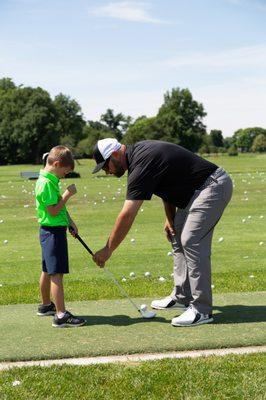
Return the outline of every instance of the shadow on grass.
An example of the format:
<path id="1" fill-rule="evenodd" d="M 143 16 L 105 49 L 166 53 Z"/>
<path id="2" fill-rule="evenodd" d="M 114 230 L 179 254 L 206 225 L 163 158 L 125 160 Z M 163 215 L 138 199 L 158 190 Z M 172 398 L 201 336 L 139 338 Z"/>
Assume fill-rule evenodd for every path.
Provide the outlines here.
<path id="1" fill-rule="evenodd" d="M 214 309 L 219 311 L 219 313 L 214 315 L 214 323 L 217 324 L 251 323 L 258 322 L 266 322 L 266 306 L 258 306 L 236 305 L 229 305 L 225 306 L 215 306 Z"/>
<path id="2" fill-rule="evenodd" d="M 79 316 L 86 320 L 86 325 L 90 326 L 95 325 L 102 325 L 123 326 L 127 326 L 135 324 L 144 323 L 146 323 L 150 320 L 139 317 L 140 318 L 132 318 L 126 315 L 121 315 L 105 316 L 99 315 L 87 316 L 81 315 L 83 316 Z M 162 323 L 169 323 L 169 321 L 164 318 L 160 317 L 156 317 L 152 319 L 149 319 L 155 322 Z"/>

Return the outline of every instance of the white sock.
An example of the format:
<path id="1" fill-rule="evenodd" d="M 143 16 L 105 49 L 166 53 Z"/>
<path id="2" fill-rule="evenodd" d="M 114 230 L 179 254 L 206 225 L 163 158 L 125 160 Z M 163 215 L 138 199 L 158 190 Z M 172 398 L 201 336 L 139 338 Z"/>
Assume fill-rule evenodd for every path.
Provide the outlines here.
<path id="1" fill-rule="evenodd" d="M 61 319 L 65 316 L 65 312 L 59 312 L 58 314 L 57 312 L 57 316 L 60 320 Z"/>
<path id="2" fill-rule="evenodd" d="M 47 304 L 43 304 L 43 306 L 50 306 L 51 304 L 51 302 Z"/>

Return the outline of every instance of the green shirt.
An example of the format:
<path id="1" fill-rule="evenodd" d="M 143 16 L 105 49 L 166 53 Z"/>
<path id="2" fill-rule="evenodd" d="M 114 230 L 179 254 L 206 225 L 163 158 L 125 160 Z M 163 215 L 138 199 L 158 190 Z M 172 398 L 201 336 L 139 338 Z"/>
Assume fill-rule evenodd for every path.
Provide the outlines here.
<path id="1" fill-rule="evenodd" d="M 40 171 L 39 178 L 36 183 L 35 191 L 36 199 L 36 206 L 38 221 L 39 224 L 43 226 L 68 226 L 69 222 L 65 204 L 56 216 L 52 216 L 47 210 L 47 206 L 55 205 L 59 202 L 61 197 L 60 193 L 59 184 L 59 179 L 57 176 L 42 169 Z"/>

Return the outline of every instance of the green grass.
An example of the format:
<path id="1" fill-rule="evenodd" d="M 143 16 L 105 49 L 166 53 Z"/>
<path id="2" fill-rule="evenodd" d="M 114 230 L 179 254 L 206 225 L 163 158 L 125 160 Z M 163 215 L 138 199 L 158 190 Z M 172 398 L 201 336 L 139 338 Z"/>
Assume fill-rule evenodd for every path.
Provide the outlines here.
<path id="1" fill-rule="evenodd" d="M 236 157 L 221 156 L 210 160 L 224 167 L 233 177 L 235 184 L 234 196 L 216 229 L 213 240 L 213 252 L 212 256 L 214 293 L 249 291 L 260 291 L 265 289 L 266 243 L 266 207 L 265 203 L 266 187 L 266 155 L 243 155 Z M 40 167 L 28 166 L 0 166 L 0 220 L 4 221 L 0 226 L 0 291 L 0 304 L 31 303 L 38 301 L 38 281 L 40 273 L 40 250 L 38 240 L 38 228 L 35 217 L 35 206 L 33 192 L 35 183 L 30 181 L 25 181 L 20 178 L 20 170 L 36 170 Z M 164 215 L 160 199 L 154 197 L 152 201 L 143 203 L 143 212 L 139 212 L 133 227 L 125 240 L 113 255 L 108 264 L 118 279 L 129 276 L 130 271 L 134 271 L 138 277 L 134 280 L 127 279 L 124 286 L 132 296 L 159 296 L 168 294 L 172 284 L 172 258 L 167 256 L 170 247 L 164 236 L 163 229 Z M 93 250 L 97 250 L 104 245 L 125 198 L 126 186 L 126 176 L 120 179 L 102 176 L 96 177 L 90 174 L 94 162 L 83 159 L 76 169 L 81 173 L 81 179 L 75 180 L 78 190 L 78 194 L 69 201 L 68 208 L 73 218 L 78 224 L 81 234 Z M 96 266 L 78 242 L 69 236 L 69 246 L 71 273 L 66 278 L 66 300 L 112 299 L 121 297 L 116 289 Z M 144 279 L 144 271 L 150 271 L 153 276 L 150 280 Z M 161 274 L 167 279 L 165 284 L 159 284 L 158 278 Z M 63 188 L 74 180 L 66 180 L 61 183 Z M 222 235 L 225 239 L 221 244 L 217 241 Z M 135 244 L 129 242 L 134 236 Z M 247 219 L 244 224 L 241 219 Z M 3 240 L 9 240 L 6 245 Z"/>
<path id="2" fill-rule="evenodd" d="M 255 345 L 264 345 L 266 341 L 265 333 L 266 329 L 266 292 L 247 292 L 245 293 L 218 294 L 214 296 L 214 323 L 191 328 L 175 328 L 171 326 L 171 319 L 181 311 L 158 311 L 156 318 L 149 320 L 141 318 L 138 313 L 127 300 L 106 300 L 82 302 L 69 302 L 68 306 L 72 312 L 85 318 L 87 322 L 86 326 L 78 329 L 55 329 L 51 327 L 52 317 L 37 317 L 36 312 L 36 304 L 6 305 L 0 307 L 1 342 L 0 347 L 0 361 L 11 361 L 93 356 L 117 354 L 124 354 L 162 352 L 179 350 L 236 347 Z M 150 303 L 151 299 L 142 299 L 136 298 L 136 304 Z"/>
<path id="3" fill-rule="evenodd" d="M 242 356 L 234 355 L 193 359 L 167 360 L 139 363 L 111 365 L 99 365 L 83 367 L 73 366 L 68 366 L 44 368 L 38 367 L 16 369 L 0 373 L 0 396 L 2 400 L 24 399 L 53 400 L 65 399 L 70 400 L 82 399 L 104 400 L 134 400 L 138 399 L 145 400 L 228 400 L 264 400 L 266 391 L 265 376 L 266 354 L 253 354 Z M 16 380 L 22 382 L 18 387 L 11 384 Z"/>

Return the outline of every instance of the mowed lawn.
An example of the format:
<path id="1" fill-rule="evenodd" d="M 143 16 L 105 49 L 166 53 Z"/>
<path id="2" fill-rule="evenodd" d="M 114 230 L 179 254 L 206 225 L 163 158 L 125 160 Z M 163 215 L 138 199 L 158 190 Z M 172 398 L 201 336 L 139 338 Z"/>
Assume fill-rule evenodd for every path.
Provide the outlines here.
<path id="1" fill-rule="evenodd" d="M 67 366 L 46 368 L 34 367 L 0 372 L 0 399 L 123 399 L 265 399 L 265 354 L 255 354 L 242 356 L 211 357 L 198 359 L 170 360 L 122 365 L 107 365 L 80 367 Z M 258 313 L 265 305 L 257 292 L 265 291 L 266 243 L 266 155 L 241 155 L 237 157 L 219 156 L 210 160 L 224 167 L 231 174 L 235 185 L 233 198 L 214 234 L 212 255 L 214 295 L 219 297 L 235 292 L 238 297 L 237 304 L 243 304 L 239 301 L 239 292 L 254 292 L 257 313 L 250 315 L 245 307 L 245 322 L 252 338 L 255 324 L 258 333 L 264 327 L 263 318 Z M 19 176 L 21 171 L 39 171 L 37 166 L 0 166 L 0 303 L 4 311 L 12 304 L 28 303 L 27 314 L 31 303 L 39 303 L 38 282 L 40 271 L 40 253 L 33 192 L 35 182 L 25 181 Z M 172 257 L 167 254 L 171 250 L 163 234 L 164 216 L 160 199 L 155 197 L 149 202 L 145 202 L 129 234 L 108 263 L 110 269 L 133 297 L 153 298 L 169 294 L 172 287 Z M 116 217 L 124 201 L 126 190 L 126 177 L 120 178 L 90 175 L 94 162 L 82 159 L 76 169 L 81 175 L 80 179 L 62 181 L 62 188 L 73 182 L 77 184 L 78 194 L 70 200 L 68 207 L 70 213 L 79 226 L 80 234 L 94 251 L 104 245 Z M 77 241 L 69 237 L 71 272 L 65 279 L 67 301 L 120 299 L 120 294 L 103 272 L 96 267 L 89 256 Z M 244 326 L 241 314 L 233 322 L 231 313 L 227 319 L 223 315 L 220 327 L 233 335 L 239 322 L 239 329 Z M 18 337 L 14 346 L 20 348 L 18 331 L 15 336 L 10 332 L 11 348 L 14 337 Z M 195 335 L 205 329 L 206 334 L 212 326 L 196 327 Z M 16 318 L 23 318 L 23 309 L 18 305 L 16 312 Z M 144 278 L 145 271 L 150 271 L 152 277 Z M 136 278 L 128 277 L 131 271 L 135 272 Z M 165 282 L 159 282 L 160 275 L 166 278 Z M 219 322 L 213 326 L 219 332 Z M 178 342 L 178 331 L 172 328 L 175 334 Z M 103 324 L 101 335 L 107 330 Z M 51 333 L 62 335 L 51 328 Z M 182 338 L 187 334 L 182 329 Z M 190 330 L 187 335 L 194 336 Z M 260 344 L 264 343 L 261 335 Z"/>
<path id="2" fill-rule="evenodd" d="M 218 156 L 210 160 L 222 166 L 231 174 L 235 185 L 233 198 L 216 228 L 213 240 L 213 252 L 212 256 L 214 293 L 253 291 L 265 290 L 266 242 L 266 155 L 239 155 L 238 157 Z M 39 166 L 0 166 L 0 304 L 35 303 L 39 301 L 38 282 L 40 271 L 40 249 L 38 239 L 38 228 L 35 216 L 34 181 L 25 181 L 20 176 L 21 171 L 39 171 Z M 154 196 L 153 200 L 144 202 L 132 228 L 127 237 L 110 259 L 108 266 L 119 280 L 127 278 L 123 285 L 133 297 L 155 297 L 168 294 L 172 286 L 172 257 L 167 255 L 171 249 L 163 233 L 164 215 L 160 199 Z M 105 244 L 116 217 L 124 202 L 126 191 L 126 176 L 120 179 L 101 174 L 97 176 L 90 174 L 94 164 L 92 160 L 81 160 L 76 169 L 81 175 L 80 179 L 62 180 L 62 189 L 72 182 L 76 182 L 78 193 L 68 203 L 69 212 L 78 225 L 80 234 L 95 252 Z M 90 257 L 76 240 L 69 236 L 69 246 L 71 273 L 65 278 L 66 300 L 90 300 L 119 298 L 120 294 L 108 278 L 92 261 Z M 145 271 L 151 272 L 151 278 L 144 278 Z M 137 277 L 132 279 L 128 275 L 133 271 Z M 166 279 L 162 284 L 158 279 L 161 275 Z"/>

